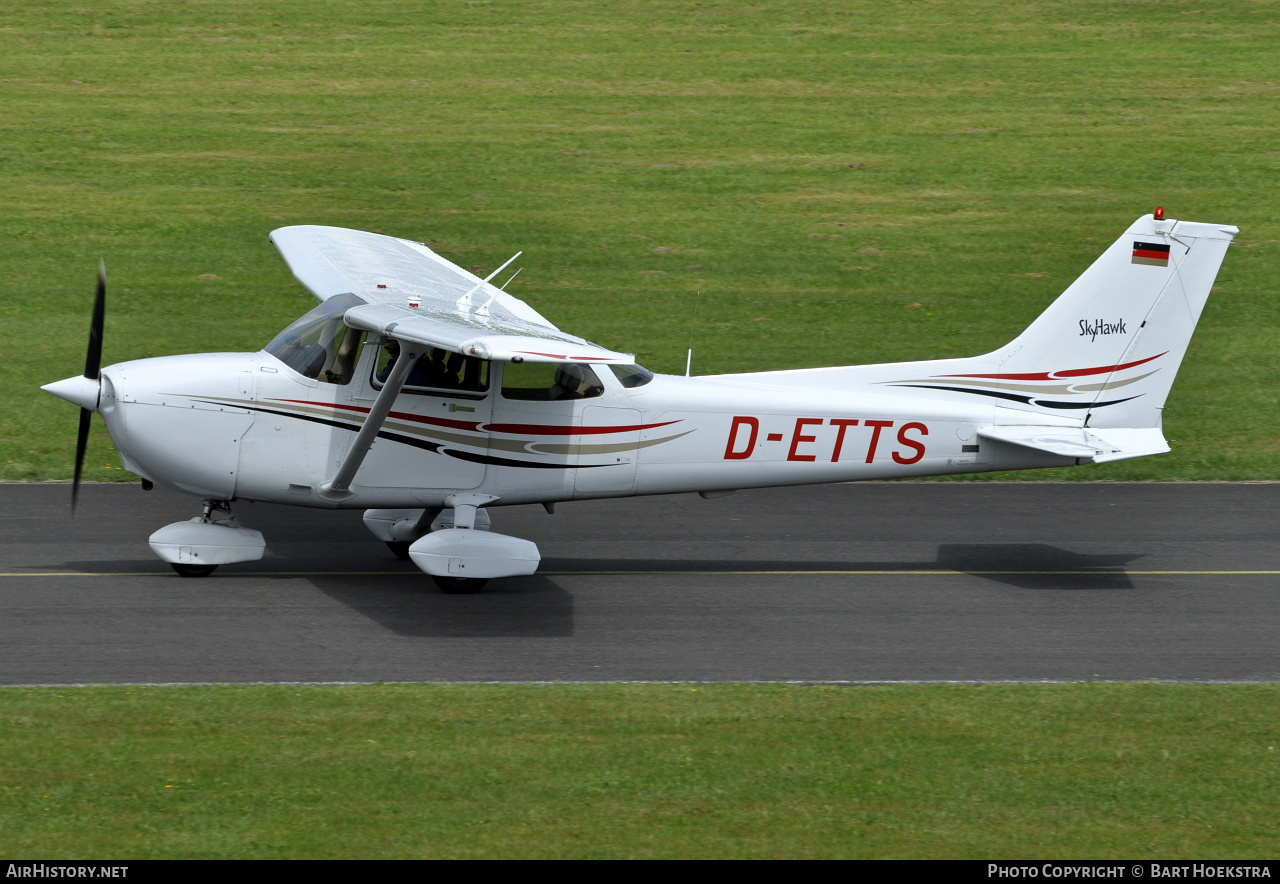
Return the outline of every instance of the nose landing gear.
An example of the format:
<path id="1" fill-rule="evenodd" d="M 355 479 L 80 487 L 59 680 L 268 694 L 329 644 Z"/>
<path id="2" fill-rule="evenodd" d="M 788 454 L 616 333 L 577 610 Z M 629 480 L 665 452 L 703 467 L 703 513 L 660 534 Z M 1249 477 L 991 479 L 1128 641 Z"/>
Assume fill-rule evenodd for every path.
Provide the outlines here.
<path id="1" fill-rule="evenodd" d="M 240 527 L 232 515 L 228 501 L 205 500 L 202 515 L 189 521 L 173 523 L 153 533 L 149 539 L 149 545 L 157 556 L 168 563 L 181 577 L 204 577 L 210 575 L 221 564 L 260 560 L 265 552 L 265 542 L 260 532 Z"/>

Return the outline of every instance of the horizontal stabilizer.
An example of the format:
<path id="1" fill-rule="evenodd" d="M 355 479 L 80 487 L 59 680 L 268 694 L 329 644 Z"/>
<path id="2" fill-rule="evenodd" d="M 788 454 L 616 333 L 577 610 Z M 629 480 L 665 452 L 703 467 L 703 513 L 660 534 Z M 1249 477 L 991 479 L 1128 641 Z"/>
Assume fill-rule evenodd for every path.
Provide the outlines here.
<path id="1" fill-rule="evenodd" d="M 1096 463 L 1103 463 L 1169 452 L 1170 449 L 1159 428 L 1112 428 L 1098 429 L 1034 426 L 993 426 L 978 430 L 979 437 L 992 441 L 1008 443 L 1063 457 L 1083 459 Z"/>

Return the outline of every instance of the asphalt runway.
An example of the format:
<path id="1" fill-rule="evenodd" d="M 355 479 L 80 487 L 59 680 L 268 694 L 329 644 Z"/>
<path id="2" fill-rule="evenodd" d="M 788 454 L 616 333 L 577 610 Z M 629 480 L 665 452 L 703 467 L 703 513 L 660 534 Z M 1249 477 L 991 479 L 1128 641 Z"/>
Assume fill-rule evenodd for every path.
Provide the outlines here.
<path id="1" fill-rule="evenodd" d="M 266 534 L 268 554 L 261 562 L 223 567 L 207 579 L 182 579 L 151 555 L 145 540 L 156 527 L 199 514 L 196 499 L 131 485 L 85 485 L 74 522 L 68 511 L 69 487 L 61 484 L 0 484 L 0 684 L 444 681 L 810 681 L 814 682 L 1068 680 L 1280 681 L 1280 484 L 871 483 L 752 491 L 708 501 L 694 495 L 560 504 L 554 517 L 535 506 L 493 510 L 494 529 L 535 540 L 544 555 L 539 575 L 493 582 L 477 596 L 444 595 L 409 563 L 398 561 L 362 527 L 359 514 L 237 503 L 239 521 Z"/>

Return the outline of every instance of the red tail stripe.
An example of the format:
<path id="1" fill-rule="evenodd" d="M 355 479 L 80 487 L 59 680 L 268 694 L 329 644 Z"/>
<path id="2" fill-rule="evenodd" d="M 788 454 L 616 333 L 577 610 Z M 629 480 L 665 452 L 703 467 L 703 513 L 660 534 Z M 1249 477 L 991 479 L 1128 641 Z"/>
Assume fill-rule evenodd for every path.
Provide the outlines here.
<path id="1" fill-rule="evenodd" d="M 1168 350 L 1157 355 L 1129 363 L 1091 368 L 1068 370 L 1061 371 L 1018 374 L 966 374 L 939 376 L 933 377 L 944 378 L 950 377 L 961 378 L 974 378 L 1000 380 L 1049 380 L 1091 376 L 1129 369 L 1146 363 L 1165 355 Z"/>
<path id="2" fill-rule="evenodd" d="M 1166 351 L 1160 354 L 1140 360 L 1129 363 L 1092 369 L 1082 369 L 1063 371 L 1054 373 L 1054 378 L 1081 377 L 1124 370 L 1144 364 L 1165 355 Z"/>

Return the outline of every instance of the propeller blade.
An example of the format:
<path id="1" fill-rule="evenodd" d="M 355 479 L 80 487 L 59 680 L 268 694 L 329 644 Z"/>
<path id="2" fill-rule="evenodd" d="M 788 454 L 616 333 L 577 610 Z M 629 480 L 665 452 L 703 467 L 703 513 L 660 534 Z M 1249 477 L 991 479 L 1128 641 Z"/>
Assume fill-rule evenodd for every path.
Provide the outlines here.
<path id="1" fill-rule="evenodd" d="M 92 317 L 89 342 L 86 357 L 84 377 L 99 381 L 105 313 L 106 280 L 105 261 L 100 261 L 97 288 Z M 92 418 L 92 411 L 82 408 L 80 413 L 74 469 L 72 493 L 72 514 L 75 511 Z"/>
<path id="2" fill-rule="evenodd" d="M 95 380 L 99 379 L 104 325 L 106 282 L 105 261 L 101 261 L 99 269 L 97 289 L 91 324 L 89 343 L 86 358 L 84 376 Z"/>
<path id="3" fill-rule="evenodd" d="M 78 496 L 83 464 L 86 452 L 92 416 L 92 412 L 86 409 L 81 409 L 80 414 L 72 492 L 71 508 L 74 515 Z"/>

